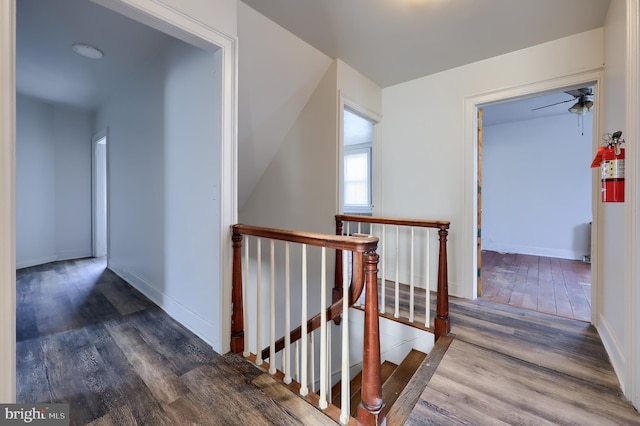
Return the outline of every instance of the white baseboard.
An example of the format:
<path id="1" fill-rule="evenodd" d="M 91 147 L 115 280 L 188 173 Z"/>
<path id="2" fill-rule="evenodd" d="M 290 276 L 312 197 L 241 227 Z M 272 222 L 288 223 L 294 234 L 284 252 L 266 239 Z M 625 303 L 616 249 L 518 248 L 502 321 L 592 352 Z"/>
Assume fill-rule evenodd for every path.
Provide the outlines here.
<path id="1" fill-rule="evenodd" d="M 602 315 L 599 315 L 598 320 L 598 324 L 596 327 L 610 360 L 621 386 L 622 391 L 625 392 L 626 386 L 625 379 L 626 375 L 625 373 L 627 364 L 624 352 L 616 337 L 613 333 L 606 320 Z"/>
<path id="2" fill-rule="evenodd" d="M 160 291 L 151 283 L 122 267 L 110 259 L 109 262 L 109 268 L 117 275 L 143 294 L 170 316 L 195 334 L 209 345 L 213 347 L 213 338 L 216 334 L 215 325 L 170 296 Z"/>
<path id="3" fill-rule="evenodd" d="M 91 250 L 68 250 L 70 251 L 61 252 L 57 254 L 57 260 L 60 261 L 76 259 L 80 259 L 90 257 L 92 257 L 92 253 Z"/>
<path id="4" fill-rule="evenodd" d="M 583 256 L 591 254 L 587 251 L 577 251 L 569 249 L 559 249 L 540 247 L 515 245 L 495 243 L 487 243 L 483 242 L 482 248 L 483 250 L 494 251 L 502 253 L 510 253 L 531 255 L 538 256 L 557 258 L 573 260 L 583 260 Z"/>
<path id="5" fill-rule="evenodd" d="M 20 269 L 49 263 L 58 260 L 57 256 L 49 256 L 47 257 L 17 261 L 16 264 L 16 269 Z"/>
<path id="6" fill-rule="evenodd" d="M 20 269 L 44 264 L 59 261 L 78 259 L 89 257 L 91 257 L 92 254 L 90 250 L 70 250 L 68 251 L 60 252 L 53 255 L 40 258 L 23 260 L 16 260 L 16 269 Z"/>

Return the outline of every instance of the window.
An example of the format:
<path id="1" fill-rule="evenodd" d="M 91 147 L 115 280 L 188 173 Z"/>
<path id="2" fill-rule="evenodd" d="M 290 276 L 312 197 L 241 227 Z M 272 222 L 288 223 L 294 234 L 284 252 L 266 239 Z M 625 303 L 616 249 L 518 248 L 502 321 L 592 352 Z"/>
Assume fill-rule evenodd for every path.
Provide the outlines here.
<path id="1" fill-rule="evenodd" d="M 362 209 L 371 208 L 371 178 L 370 174 L 371 154 L 371 148 L 347 149 L 345 149 L 344 162 L 344 200 L 345 208 L 355 208 Z"/>
<path id="2" fill-rule="evenodd" d="M 343 118 L 343 160 L 343 205 L 345 213 L 371 214 L 372 208 L 372 160 L 373 130 L 374 122 L 363 117 L 349 109 L 345 107 Z"/>

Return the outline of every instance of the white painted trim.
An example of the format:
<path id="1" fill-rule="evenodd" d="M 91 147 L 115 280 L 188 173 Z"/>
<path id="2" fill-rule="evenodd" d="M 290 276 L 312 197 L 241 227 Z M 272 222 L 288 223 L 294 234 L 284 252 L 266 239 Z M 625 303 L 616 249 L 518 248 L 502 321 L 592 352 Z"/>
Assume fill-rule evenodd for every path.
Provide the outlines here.
<path id="1" fill-rule="evenodd" d="M 109 269 L 132 286 L 143 294 L 178 322 L 197 335 L 210 345 L 213 345 L 211 336 L 216 333 L 216 325 L 202 317 L 174 298 L 159 290 L 153 285 L 141 277 L 127 270 L 117 263 L 112 262 Z"/>
<path id="2" fill-rule="evenodd" d="M 598 323 L 598 332 L 608 355 L 611 363 L 618 378 L 624 377 L 623 373 L 627 364 L 625 354 L 625 350 L 612 331 L 605 317 L 599 314 Z M 624 393 L 625 391 L 625 383 L 621 381 L 621 386 Z"/>
<path id="3" fill-rule="evenodd" d="M 479 106 L 495 102 L 512 99 L 517 99 L 539 93 L 590 83 L 594 83 L 594 110 L 598 112 L 598 119 L 594 119 L 593 140 L 594 153 L 600 142 L 599 138 L 602 115 L 601 110 L 601 97 L 600 89 L 603 79 L 603 69 L 595 69 L 580 73 L 524 85 L 496 90 L 469 96 L 464 98 L 464 144 L 463 153 L 464 175 L 461 188 L 464 198 L 462 211 L 466 212 L 461 228 L 464 243 L 461 252 L 461 264 L 466 265 L 460 281 L 464 283 L 472 283 L 471 288 L 465 288 L 462 297 L 474 299 L 477 297 L 477 162 L 478 157 L 477 136 L 477 110 Z M 599 227 L 597 209 L 594 209 L 593 227 Z M 597 232 L 593 232 L 592 246 L 598 247 Z M 592 252 L 592 271 L 597 270 L 597 257 L 594 258 Z M 592 293 L 599 288 L 599 281 L 594 281 L 592 285 Z M 597 306 L 598 299 L 592 301 L 592 307 Z M 598 183 L 594 176 L 593 182 L 594 188 Z M 592 320 L 596 317 L 592 313 Z"/>
<path id="4" fill-rule="evenodd" d="M 222 80 L 221 161 L 220 167 L 221 175 L 221 183 L 218 193 L 220 208 L 220 265 L 219 272 L 220 291 L 216 301 L 212 301 L 212 309 L 218 312 L 219 335 L 217 341 L 211 342 L 214 350 L 223 353 L 230 351 L 231 310 L 232 241 L 230 227 L 237 222 L 237 62 L 237 39 L 218 30 L 158 0 L 91 0 L 96 3 L 171 35 L 206 51 L 213 51 L 220 49 L 222 53 Z M 217 301 L 219 305 L 218 310 L 214 305 Z"/>
<path id="5" fill-rule="evenodd" d="M 638 271 L 638 264 L 640 260 L 639 233 L 640 208 L 638 179 L 640 175 L 638 168 L 640 164 L 640 132 L 638 122 L 640 118 L 640 94 L 639 90 L 640 68 L 638 51 L 640 47 L 639 32 L 640 6 L 638 0 L 627 0 L 627 43 L 625 79 L 626 87 L 626 154 L 631 161 L 627 160 L 625 166 L 626 202 L 625 208 L 627 236 L 626 249 L 627 256 L 625 284 L 627 329 L 627 358 L 624 393 L 632 402 L 636 408 L 640 407 L 640 347 L 640 277 Z"/>
<path id="6" fill-rule="evenodd" d="M 344 116 L 343 112 L 345 107 L 349 108 L 366 119 L 374 123 L 373 129 L 372 158 L 373 156 L 372 167 L 372 211 L 375 212 L 380 199 L 381 179 L 381 173 L 380 146 L 381 140 L 379 126 L 382 118 L 381 115 L 366 107 L 354 101 L 339 90 L 338 97 L 338 124 L 337 147 L 337 165 L 338 175 L 336 193 L 338 210 L 340 214 L 344 213 L 343 202 L 343 190 L 344 186 L 343 177 L 343 165 L 344 148 L 343 144 L 344 134 Z"/>
<path id="7" fill-rule="evenodd" d="M 16 328 L 15 243 L 15 128 L 16 107 L 15 92 L 15 33 L 16 13 L 15 0 L 0 0 L 0 236 L 0 393 L 0 403 L 14 403 L 16 399 Z"/>
<path id="8" fill-rule="evenodd" d="M 110 199 L 109 194 L 108 150 L 109 143 L 108 138 L 108 129 L 104 129 L 92 136 L 92 181 L 91 188 L 92 210 L 92 223 L 91 236 L 92 242 L 91 255 L 95 258 L 97 253 L 96 242 L 96 209 L 97 211 L 96 202 L 96 181 L 97 179 L 96 146 L 101 139 L 105 138 L 106 142 L 105 149 L 106 161 L 107 165 L 106 169 L 107 189 L 107 211 L 106 215 L 107 227 L 107 258 L 108 256 L 108 236 L 109 212 L 108 208 Z"/>

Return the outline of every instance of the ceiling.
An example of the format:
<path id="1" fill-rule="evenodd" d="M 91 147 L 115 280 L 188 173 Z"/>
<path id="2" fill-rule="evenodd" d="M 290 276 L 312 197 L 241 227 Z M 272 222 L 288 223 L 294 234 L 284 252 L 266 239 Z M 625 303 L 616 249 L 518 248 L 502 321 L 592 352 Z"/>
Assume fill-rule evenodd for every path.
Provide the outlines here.
<path id="1" fill-rule="evenodd" d="M 162 33 L 86 0 L 17 0 L 16 61 L 16 86 L 19 93 L 39 98 L 45 101 L 87 109 L 94 109 L 111 94 L 117 86 L 129 76 L 144 72 L 172 38 Z M 104 52 L 104 58 L 96 60 L 79 56 L 72 51 L 71 45 L 77 42 L 94 45 Z"/>
<path id="2" fill-rule="evenodd" d="M 332 58 L 339 58 L 365 75 L 381 87 L 385 87 L 455 67 L 603 26 L 610 0 L 347 0 L 243 0 L 245 3 Z"/>
<path id="3" fill-rule="evenodd" d="M 550 40 L 602 26 L 610 0 L 348 0 L 244 0 L 245 3 L 332 58 L 338 57 L 383 87 Z M 94 109 L 129 75 L 142 73 L 170 40 L 169 36 L 95 4 L 88 0 L 17 0 L 17 91 L 46 101 Z M 104 51 L 105 57 L 99 60 L 91 60 L 74 54 L 70 46 L 76 42 L 92 44 Z"/>

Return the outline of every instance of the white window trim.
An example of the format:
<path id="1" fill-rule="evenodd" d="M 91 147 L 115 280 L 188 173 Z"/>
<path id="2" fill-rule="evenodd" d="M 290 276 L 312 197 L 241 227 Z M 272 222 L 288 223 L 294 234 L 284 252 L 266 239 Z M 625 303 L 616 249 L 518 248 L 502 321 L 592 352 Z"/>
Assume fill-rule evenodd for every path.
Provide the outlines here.
<path id="1" fill-rule="evenodd" d="M 337 142 L 338 146 L 337 153 L 338 175 L 336 191 L 337 197 L 337 204 L 339 213 L 345 213 L 343 193 L 344 189 L 344 182 L 343 178 L 344 174 L 344 145 L 343 141 L 344 137 L 344 109 L 346 108 L 371 121 L 374 125 L 374 130 L 371 155 L 371 176 L 372 180 L 371 195 L 371 202 L 372 206 L 369 213 L 373 214 L 380 209 L 382 202 L 380 191 L 382 175 L 381 170 L 381 165 L 379 157 L 380 149 L 380 132 L 379 127 L 382 117 L 380 114 L 355 102 L 340 92 L 339 95 L 339 108 L 338 113 L 339 133 Z"/>

